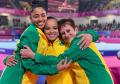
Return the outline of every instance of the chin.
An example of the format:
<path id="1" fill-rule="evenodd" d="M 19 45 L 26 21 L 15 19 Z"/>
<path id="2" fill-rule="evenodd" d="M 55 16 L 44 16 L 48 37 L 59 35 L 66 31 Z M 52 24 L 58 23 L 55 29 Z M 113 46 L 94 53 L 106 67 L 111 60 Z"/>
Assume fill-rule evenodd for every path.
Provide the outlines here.
<path id="1" fill-rule="evenodd" d="M 65 44 L 69 44 L 69 41 L 64 41 Z"/>
<path id="2" fill-rule="evenodd" d="M 56 39 L 49 39 L 49 41 L 54 41 Z"/>
<path id="3" fill-rule="evenodd" d="M 40 26 L 39 29 L 43 29 L 44 27 L 45 26 Z"/>

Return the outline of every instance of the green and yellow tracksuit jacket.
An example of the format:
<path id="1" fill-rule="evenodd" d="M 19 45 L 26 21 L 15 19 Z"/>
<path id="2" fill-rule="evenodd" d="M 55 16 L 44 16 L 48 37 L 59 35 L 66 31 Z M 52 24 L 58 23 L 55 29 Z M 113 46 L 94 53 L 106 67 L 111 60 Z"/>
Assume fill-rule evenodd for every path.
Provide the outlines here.
<path id="1" fill-rule="evenodd" d="M 78 63 L 80 68 L 81 68 L 81 74 L 76 75 L 77 77 L 76 76 L 77 80 L 76 78 L 77 81 L 74 82 L 74 80 L 73 81 L 74 83 L 75 84 L 79 84 L 76 82 L 78 82 L 82 84 L 114 84 L 112 78 L 112 77 L 109 70 L 104 61 L 100 53 L 96 47 L 94 43 L 91 43 L 89 47 L 83 50 L 81 50 L 77 44 L 79 40 L 79 39 L 75 37 L 72 41 L 70 45 L 70 48 L 65 51 L 65 52 L 61 54 L 56 58 L 52 55 L 49 56 L 49 59 L 47 56 L 37 53 L 36 53 L 34 58 L 35 60 L 35 62 L 39 63 L 48 64 L 52 64 L 50 63 L 54 64 L 58 63 L 60 60 L 66 57 L 68 58 L 68 61 L 71 60 Z M 73 79 L 74 79 L 75 79 L 74 75 L 72 73 Z M 39 60 L 42 59 L 44 60 Z M 78 34 L 80 34 L 79 32 Z M 49 60 L 46 60 L 47 59 Z"/>
<path id="2" fill-rule="evenodd" d="M 69 69 L 61 71 L 57 74 L 52 76 L 53 75 L 47 75 L 46 80 L 47 80 L 47 84 L 68 84 L 66 83 L 70 84 L 74 84 L 72 82 L 72 78 L 69 71 L 71 70 Z M 53 55 L 57 56 L 65 51 L 65 46 L 59 39 L 58 37 L 54 42 L 50 43 L 52 42 L 48 42 L 48 46 L 45 52 L 46 52 L 46 55 Z"/>
<path id="3" fill-rule="evenodd" d="M 18 61 L 18 62 L 15 66 L 9 67 L 7 66 L 3 72 L 1 77 L 0 78 L 0 84 L 23 84 L 21 83 L 25 84 L 29 84 L 27 81 L 27 83 L 23 83 L 23 78 L 25 77 L 23 77 L 27 71 L 27 70 L 35 74 L 54 74 L 58 73 L 56 66 L 56 64 L 54 65 L 46 65 L 42 64 L 42 65 L 35 62 L 34 60 L 30 59 L 21 59 L 20 54 L 20 49 L 24 48 L 23 47 L 23 45 L 25 45 L 29 46 L 32 50 L 32 51 L 37 52 L 41 52 L 39 51 L 43 52 L 42 50 L 44 49 L 40 49 L 38 46 L 42 44 L 45 46 L 41 46 L 45 48 L 46 46 L 47 45 L 43 42 L 40 42 L 41 36 L 44 40 L 45 38 L 42 32 L 42 31 L 37 28 L 36 27 L 33 23 L 24 31 L 25 32 L 21 35 L 20 40 L 19 44 L 18 42 L 17 48 L 15 52 L 15 57 Z M 34 80 L 29 80 L 33 82 L 36 80 L 32 79 Z M 29 78 L 33 77 L 31 76 L 31 74 Z M 38 33 L 41 32 L 41 34 Z M 35 84 L 33 83 L 32 83 L 31 84 Z"/>

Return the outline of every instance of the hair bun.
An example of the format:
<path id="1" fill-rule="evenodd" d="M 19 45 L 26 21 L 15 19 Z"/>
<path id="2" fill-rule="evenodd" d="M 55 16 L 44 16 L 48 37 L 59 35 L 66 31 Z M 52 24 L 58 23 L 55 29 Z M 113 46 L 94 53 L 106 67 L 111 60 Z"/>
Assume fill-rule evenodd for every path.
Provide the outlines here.
<path id="1" fill-rule="evenodd" d="M 32 8 L 34 8 L 40 6 L 42 6 L 47 12 L 48 6 L 48 1 L 46 0 L 33 0 L 31 3 Z"/>

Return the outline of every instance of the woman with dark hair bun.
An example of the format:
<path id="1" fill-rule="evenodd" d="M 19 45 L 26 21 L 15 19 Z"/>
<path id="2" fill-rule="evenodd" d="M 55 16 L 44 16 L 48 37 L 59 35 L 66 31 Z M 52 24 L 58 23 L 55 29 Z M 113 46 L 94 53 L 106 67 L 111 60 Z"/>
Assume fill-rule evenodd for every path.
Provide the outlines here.
<path id="1" fill-rule="evenodd" d="M 37 6 L 31 11 L 30 18 L 32 23 L 28 26 L 28 27 L 23 33 L 20 38 L 20 40 L 18 44 L 17 45 L 17 49 L 15 51 L 15 57 L 13 57 L 17 60 L 17 64 L 16 64 L 13 66 L 7 66 L 3 72 L 1 77 L 0 80 L 0 84 L 10 84 L 8 83 L 15 84 L 36 84 L 37 76 L 38 75 L 34 75 L 37 74 L 55 74 L 62 70 L 67 66 L 70 64 L 63 62 L 63 60 L 57 64 L 53 65 L 38 64 L 33 60 L 29 59 L 25 59 L 21 58 L 20 51 L 20 50 L 24 48 L 24 45 L 26 45 L 30 47 L 34 52 L 39 52 L 43 54 L 44 54 L 44 51 L 47 46 L 47 41 L 46 37 L 42 31 L 42 29 L 43 29 L 45 25 L 47 20 L 47 16 L 46 11 L 42 6 Z M 3 61 L 5 61 L 8 59 L 6 58 L 7 59 Z M 33 74 L 31 73 L 35 73 Z"/>

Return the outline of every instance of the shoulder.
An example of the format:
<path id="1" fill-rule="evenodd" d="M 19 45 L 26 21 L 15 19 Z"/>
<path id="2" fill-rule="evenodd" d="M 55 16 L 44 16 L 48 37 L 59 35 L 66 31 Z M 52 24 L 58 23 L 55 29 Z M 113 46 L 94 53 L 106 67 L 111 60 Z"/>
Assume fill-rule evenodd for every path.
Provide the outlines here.
<path id="1" fill-rule="evenodd" d="M 32 33 L 37 32 L 37 28 L 32 22 L 26 29 L 24 32 L 25 33 Z"/>
<path id="2" fill-rule="evenodd" d="M 30 24 L 22 34 L 20 38 L 26 37 L 32 40 L 38 39 L 37 40 L 40 38 L 38 33 L 37 30 L 36 26 L 34 24 Z"/>
<path id="3" fill-rule="evenodd" d="M 86 31 L 80 31 L 76 34 L 78 35 L 86 33 Z"/>
<path id="4" fill-rule="evenodd" d="M 22 34 L 21 36 L 25 35 L 26 36 L 34 36 L 38 35 L 37 29 L 35 25 L 32 23 L 25 29 L 25 30 Z"/>

